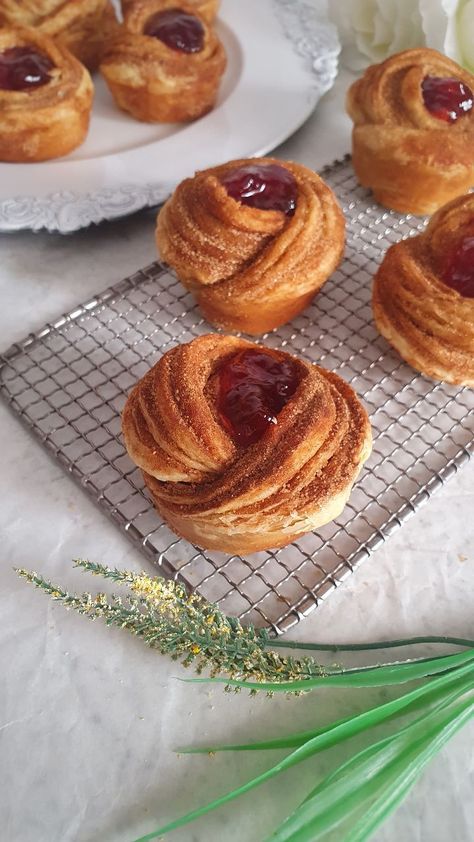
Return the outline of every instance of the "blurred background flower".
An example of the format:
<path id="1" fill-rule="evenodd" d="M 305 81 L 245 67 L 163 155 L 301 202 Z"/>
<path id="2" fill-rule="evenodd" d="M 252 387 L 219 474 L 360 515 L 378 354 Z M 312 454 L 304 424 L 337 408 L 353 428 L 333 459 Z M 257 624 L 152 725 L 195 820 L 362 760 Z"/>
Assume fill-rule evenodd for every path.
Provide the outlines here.
<path id="1" fill-rule="evenodd" d="M 342 46 L 342 62 L 351 69 L 360 70 L 372 63 L 378 62 L 399 51 L 419 46 L 427 46 L 437 49 L 469 69 L 474 71 L 474 0 L 328 0 L 329 14 L 338 28 Z"/>

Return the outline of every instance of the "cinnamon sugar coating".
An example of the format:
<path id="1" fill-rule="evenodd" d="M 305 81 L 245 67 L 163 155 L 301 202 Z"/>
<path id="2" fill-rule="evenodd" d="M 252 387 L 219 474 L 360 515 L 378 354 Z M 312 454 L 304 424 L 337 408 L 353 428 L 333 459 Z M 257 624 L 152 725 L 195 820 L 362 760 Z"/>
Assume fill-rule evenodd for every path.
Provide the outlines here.
<path id="1" fill-rule="evenodd" d="M 237 447 L 219 422 L 213 398 L 212 378 L 221 363 L 242 349 L 260 347 L 240 338 L 218 335 L 207 335 L 168 351 L 130 393 L 123 413 L 122 426 L 126 447 L 133 461 L 142 469 L 146 483 L 157 509 L 176 533 L 205 548 L 241 554 L 284 545 L 336 517 L 345 505 L 352 486 L 371 449 L 370 424 L 366 413 L 352 389 L 337 375 L 280 351 L 266 350 L 278 359 L 290 358 L 302 377 L 295 393 L 278 415 L 278 423 L 270 426 L 258 442 L 244 449 Z"/>
<path id="2" fill-rule="evenodd" d="M 186 0 L 186 5 L 196 13 L 208 23 L 212 23 L 216 17 L 220 6 L 220 0 Z M 123 14 L 126 15 L 140 0 L 121 0 L 121 6 Z M 176 8 L 181 8 L 181 4 L 177 0 L 174 4 Z"/>
<path id="3" fill-rule="evenodd" d="M 345 227 L 343 214 L 332 191 L 317 174 L 300 164 L 268 158 L 234 161 L 199 172 L 179 185 L 158 216 L 156 238 L 161 257 L 175 270 L 182 283 L 196 295 L 203 314 L 213 325 L 254 334 L 263 333 L 288 321 L 307 306 L 319 289 L 339 264 L 344 249 Z M 288 169 L 296 179 L 298 192 L 295 214 L 289 218 L 281 211 L 257 209 L 241 203 L 229 196 L 219 179 L 226 173 L 252 162 L 262 164 L 274 164 Z"/>
<path id="4" fill-rule="evenodd" d="M 431 214 L 454 197 L 464 194 L 474 183 L 474 108 L 452 123 L 438 119 L 425 106 L 422 93 L 422 80 L 428 76 L 457 78 L 474 91 L 474 75 L 435 50 L 420 48 L 398 53 L 380 64 L 369 67 L 362 77 L 351 86 L 347 95 L 346 108 L 354 123 L 352 139 L 352 161 L 358 179 L 363 186 L 371 188 L 377 201 L 388 208 L 416 214 Z"/>
<path id="5" fill-rule="evenodd" d="M 442 273 L 448 255 L 464 235 L 474 235 L 474 193 L 454 200 L 438 211 L 431 219 L 426 231 L 417 237 L 402 241 L 390 247 L 374 279 L 372 306 L 375 320 L 380 332 L 413 368 L 432 378 L 459 385 L 474 386 L 474 299 L 463 296 L 443 282 Z"/>
<path id="6" fill-rule="evenodd" d="M 38 32 L 54 39 L 69 49 L 78 60 L 91 70 L 95 70 L 101 59 L 105 46 L 118 30 L 118 23 L 110 0 L 54 0 L 0 0 L 0 26 L 17 26 L 34 28 Z"/>
<path id="7" fill-rule="evenodd" d="M 0 89 L 0 161 L 11 162 L 35 162 L 47 160 L 65 155 L 81 144 L 87 136 L 93 96 L 93 84 L 87 69 L 63 46 L 33 29 L 18 28 L 0 28 L 0 52 L 16 47 L 32 47 L 47 56 L 53 64 L 48 83 L 33 89 L 13 91 Z"/>
<path id="8" fill-rule="evenodd" d="M 118 106 L 138 120 L 146 122 L 180 122 L 194 120 L 213 109 L 227 61 L 223 45 L 211 26 L 197 13 L 196 6 L 185 2 L 177 4 L 175 0 L 136 0 L 127 11 L 124 22 L 117 36 L 106 50 L 100 70 Z M 198 17 L 204 29 L 204 46 L 199 52 L 187 53 L 171 48 L 157 38 L 144 34 L 144 27 L 153 14 L 178 7 L 182 11 Z"/>

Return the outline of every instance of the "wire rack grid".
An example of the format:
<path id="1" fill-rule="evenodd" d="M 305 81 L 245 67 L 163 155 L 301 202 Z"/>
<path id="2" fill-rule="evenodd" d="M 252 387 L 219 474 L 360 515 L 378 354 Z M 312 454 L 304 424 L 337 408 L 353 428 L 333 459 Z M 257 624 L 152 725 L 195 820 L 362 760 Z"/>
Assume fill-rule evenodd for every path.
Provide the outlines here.
<path id="1" fill-rule="evenodd" d="M 359 394 L 370 414 L 374 437 L 373 451 L 340 518 L 283 549 L 242 557 L 206 552 L 176 537 L 160 519 L 147 496 L 140 471 L 133 466 L 124 449 L 120 427 L 120 414 L 128 391 L 166 349 L 212 330 L 200 315 L 194 301 L 168 269 L 158 262 L 126 279 L 11 348 L 0 358 L 0 391 L 20 418 L 149 559 L 168 576 L 176 577 L 217 604 L 229 614 L 282 633 L 305 616 L 431 496 L 473 454 L 474 391 L 432 382 L 406 366 L 375 330 L 370 310 L 371 278 L 388 245 L 423 230 L 424 221 L 382 210 L 355 181 L 348 158 L 326 168 L 322 173 L 337 195 L 347 217 L 348 239 L 345 260 L 309 308 L 290 323 L 262 338 L 267 345 L 286 349 L 339 372 Z"/>

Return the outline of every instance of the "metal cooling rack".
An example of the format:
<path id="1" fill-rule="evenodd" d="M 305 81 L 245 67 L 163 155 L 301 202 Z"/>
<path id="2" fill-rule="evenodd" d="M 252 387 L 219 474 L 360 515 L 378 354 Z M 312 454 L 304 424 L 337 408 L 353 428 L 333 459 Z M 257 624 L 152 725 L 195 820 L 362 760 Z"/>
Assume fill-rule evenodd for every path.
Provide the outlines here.
<path id="1" fill-rule="evenodd" d="M 473 451 L 474 392 L 428 381 L 405 364 L 378 334 L 372 321 L 370 302 L 372 276 L 388 245 L 423 230 L 423 221 L 382 210 L 356 182 L 348 159 L 329 166 L 323 173 L 341 201 L 348 221 L 348 241 L 345 261 L 316 298 L 314 304 L 289 324 L 263 337 L 268 346 L 281 347 L 339 372 L 362 397 L 372 419 L 374 449 L 340 518 L 283 549 L 242 557 L 206 552 L 179 539 L 163 524 L 146 495 L 142 478 L 125 453 L 120 430 L 120 413 L 129 390 L 167 348 L 213 329 L 202 319 L 193 299 L 166 268 L 157 263 L 134 274 L 8 350 L 0 359 L 0 391 L 21 419 L 139 548 L 167 575 L 179 578 L 231 614 L 282 633 L 307 614 L 468 460 Z"/>

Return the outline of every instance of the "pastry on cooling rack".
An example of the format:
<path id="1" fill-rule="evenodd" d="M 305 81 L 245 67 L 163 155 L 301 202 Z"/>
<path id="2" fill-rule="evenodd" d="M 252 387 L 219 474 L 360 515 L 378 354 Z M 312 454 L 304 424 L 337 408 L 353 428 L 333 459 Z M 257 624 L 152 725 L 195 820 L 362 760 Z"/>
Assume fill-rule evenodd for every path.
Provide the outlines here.
<path id="1" fill-rule="evenodd" d="M 290 320 L 306 307 L 340 262 L 344 248 L 345 226 L 343 214 L 332 191 L 317 174 L 299 164 L 267 158 L 234 161 L 200 172 L 180 184 L 158 215 L 156 238 L 161 257 L 173 268 L 184 285 L 195 293 L 203 314 L 212 324 L 253 334 L 264 333 Z"/>
<path id="2" fill-rule="evenodd" d="M 344 507 L 354 482 L 371 449 L 371 431 L 367 414 L 352 389 L 337 375 L 284 352 L 268 349 L 240 338 L 215 334 L 203 336 L 169 350 L 139 382 L 129 396 L 123 413 L 122 424 L 127 451 L 140 468 L 157 509 L 175 532 L 202 547 L 242 554 L 284 545 L 337 517 Z"/>
<path id="3" fill-rule="evenodd" d="M 209 23 L 213 22 L 217 15 L 220 4 L 220 0 L 186 0 L 187 6 L 194 9 L 197 13 Z M 136 3 L 142 0 L 121 0 L 121 6 L 123 14 L 127 14 Z M 180 4 L 175 3 L 175 6 Z"/>
<path id="4" fill-rule="evenodd" d="M 93 95 L 93 85 L 87 69 L 62 45 L 32 29 L 4 28 L 0 30 L 0 162 L 37 162 L 66 155 L 84 141 L 87 134 Z"/>
<path id="5" fill-rule="evenodd" d="M 149 122 L 177 122 L 195 120 L 213 108 L 226 64 L 226 55 L 222 44 L 212 28 L 196 12 L 194 6 L 184 3 L 177 8 L 175 0 L 137 0 L 128 12 L 120 33 L 107 49 L 100 69 L 118 106 L 139 120 Z"/>
<path id="6" fill-rule="evenodd" d="M 110 39 L 118 27 L 113 7 L 110 0 L 48 0 L 0 0 L 0 26 L 17 26 L 34 28 L 40 33 L 53 38 L 65 46 L 84 64 L 91 70 L 97 67 L 101 59 L 105 43 Z"/>
<path id="7" fill-rule="evenodd" d="M 389 249 L 375 277 L 373 291 L 373 311 L 378 330 L 411 366 L 429 377 L 459 385 L 474 386 L 474 193 L 453 200 L 433 215 L 425 232 L 411 239 L 401 241 Z"/>
<path id="8" fill-rule="evenodd" d="M 468 191 L 474 184 L 474 76 L 451 60 L 432 49 L 419 48 L 406 51 L 390 57 L 383 63 L 369 67 L 363 76 L 350 87 L 347 98 L 347 110 L 354 122 L 352 150 L 354 170 L 361 184 L 372 189 L 375 197 L 382 205 L 403 212 L 418 214 L 432 213 L 451 199 Z"/>

